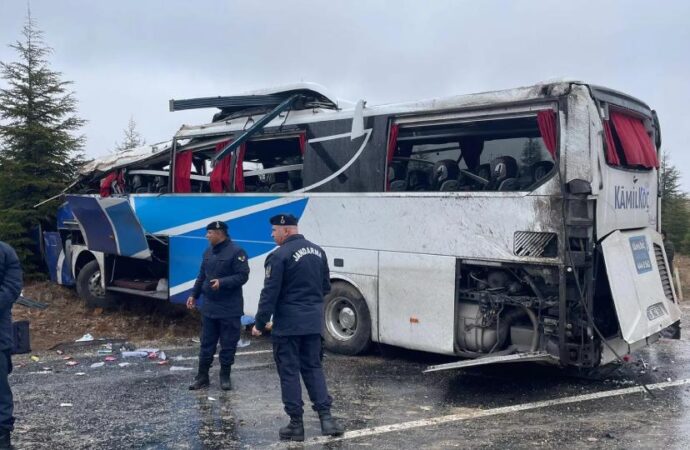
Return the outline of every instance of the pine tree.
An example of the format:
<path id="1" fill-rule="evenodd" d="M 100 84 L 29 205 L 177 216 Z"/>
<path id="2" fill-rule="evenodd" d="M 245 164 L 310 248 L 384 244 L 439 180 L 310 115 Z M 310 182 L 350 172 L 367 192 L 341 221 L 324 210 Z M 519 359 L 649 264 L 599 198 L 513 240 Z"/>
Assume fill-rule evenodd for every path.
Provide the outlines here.
<path id="1" fill-rule="evenodd" d="M 120 143 L 116 143 L 115 147 L 115 151 L 118 152 L 129 149 L 141 146 L 145 144 L 145 139 L 142 138 L 140 134 L 136 129 L 136 123 L 133 117 L 130 117 L 129 122 L 127 128 L 123 130 L 124 136 L 124 140 Z"/>
<path id="2" fill-rule="evenodd" d="M 22 33 L 22 39 L 9 46 L 17 52 L 18 58 L 15 62 L 0 62 L 0 75 L 4 81 L 0 94 L 0 238 L 15 247 L 27 275 L 34 276 L 41 265 L 37 239 L 43 239 L 35 233 L 39 224 L 44 228 L 54 227 L 55 203 L 50 203 L 35 209 L 36 204 L 59 193 L 75 177 L 78 166 L 84 161 L 81 152 L 84 137 L 76 134 L 85 121 L 76 116 L 77 100 L 69 89 L 71 82 L 61 80 L 61 73 L 50 70 L 47 58 L 53 50 L 44 43 L 42 32 L 38 30 L 29 12 Z"/>
<path id="3" fill-rule="evenodd" d="M 542 160 L 541 149 L 537 140 L 530 137 L 524 144 L 520 160 L 521 160 L 522 165 L 528 167 Z"/>
<path id="4" fill-rule="evenodd" d="M 680 183 L 681 175 L 679 170 L 671 164 L 669 154 L 664 152 L 662 156 L 661 165 L 660 169 L 661 173 L 660 183 L 662 230 L 666 231 L 668 239 L 672 241 L 677 250 L 690 251 L 690 248 L 685 248 L 686 240 L 690 227 L 690 211 L 688 208 L 688 203 L 687 194 L 680 190 Z"/>

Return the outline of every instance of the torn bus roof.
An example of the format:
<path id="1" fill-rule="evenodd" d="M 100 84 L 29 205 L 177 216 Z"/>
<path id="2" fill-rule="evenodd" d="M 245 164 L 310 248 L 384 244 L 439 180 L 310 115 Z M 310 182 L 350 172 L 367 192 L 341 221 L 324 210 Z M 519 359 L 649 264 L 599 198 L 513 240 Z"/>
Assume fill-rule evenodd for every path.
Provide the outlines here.
<path id="1" fill-rule="evenodd" d="M 572 83 L 582 83 L 573 81 L 561 81 L 553 83 L 542 83 L 530 86 L 498 91 L 450 96 L 411 102 L 371 106 L 367 105 L 364 111 L 364 116 L 385 115 L 404 115 L 430 112 L 449 111 L 463 108 L 480 107 L 498 104 L 513 103 L 555 98 L 566 93 L 569 89 Z M 265 126 L 270 127 L 282 125 L 287 126 L 298 123 L 302 124 L 338 118 L 351 118 L 354 114 L 354 103 L 338 100 L 339 109 L 335 110 L 331 108 L 320 108 L 297 110 L 293 109 L 287 117 L 278 116 Z M 190 138 L 211 134 L 229 134 L 245 130 L 248 116 L 255 121 L 259 120 L 267 110 L 259 112 L 248 110 L 246 114 L 239 115 L 227 120 L 223 120 L 201 125 L 183 125 L 175 136 L 177 139 Z M 271 95 L 279 92 L 286 98 L 289 93 L 294 93 L 296 89 L 279 91 L 272 89 L 253 92 Z M 319 86 L 305 83 L 301 85 Z"/>
<path id="2" fill-rule="evenodd" d="M 179 100 L 170 99 L 169 104 L 170 111 L 205 108 L 217 108 L 222 111 L 214 116 L 214 121 L 221 120 L 229 116 L 252 110 L 259 111 L 263 109 L 273 109 L 287 99 L 297 94 L 301 97 L 302 101 L 292 106 L 294 110 L 316 108 L 339 109 L 345 107 L 351 107 L 352 103 L 340 100 L 329 94 L 324 87 L 314 83 L 297 83 L 284 86 L 247 92 L 233 96 L 208 97 Z"/>
<path id="3" fill-rule="evenodd" d="M 139 162 L 145 161 L 149 159 L 170 151 L 172 147 L 172 141 L 168 141 L 156 144 L 140 146 L 104 156 L 96 159 L 85 164 L 79 169 L 80 176 L 85 177 L 95 173 L 103 173 Z"/>

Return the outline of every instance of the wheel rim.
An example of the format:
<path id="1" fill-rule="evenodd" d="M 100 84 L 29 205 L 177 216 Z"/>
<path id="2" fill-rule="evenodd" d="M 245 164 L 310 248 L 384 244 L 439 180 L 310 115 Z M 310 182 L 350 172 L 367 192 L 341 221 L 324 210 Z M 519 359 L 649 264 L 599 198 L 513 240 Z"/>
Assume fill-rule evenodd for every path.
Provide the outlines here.
<path id="1" fill-rule="evenodd" d="M 90 294 L 96 297 L 105 297 L 105 292 L 101 285 L 101 276 L 100 271 L 96 271 L 95 273 L 91 275 L 88 281 L 88 289 Z"/>
<path id="2" fill-rule="evenodd" d="M 353 303 L 348 299 L 344 297 L 338 297 L 328 303 L 325 313 L 326 328 L 333 337 L 339 340 L 344 341 L 351 339 L 356 334 L 358 323 L 357 311 Z"/>

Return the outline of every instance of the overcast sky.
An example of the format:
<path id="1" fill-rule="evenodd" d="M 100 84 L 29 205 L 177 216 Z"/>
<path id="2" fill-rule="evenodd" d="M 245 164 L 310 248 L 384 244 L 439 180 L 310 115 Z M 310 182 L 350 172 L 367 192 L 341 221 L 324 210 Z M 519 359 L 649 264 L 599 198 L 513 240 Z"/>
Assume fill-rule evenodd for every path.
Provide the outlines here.
<path id="1" fill-rule="evenodd" d="M 31 0 L 32 15 L 54 52 L 50 59 L 52 69 L 63 72 L 63 79 L 74 81 L 80 116 L 90 121 L 84 128 L 87 155 L 96 156 L 109 152 L 121 138 L 131 115 L 149 144 L 169 139 L 183 123 L 194 124 L 208 122 L 214 110 L 168 112 L 168 100 L 204 96 L 230 95 L 241 91 L 302 81 L 320 82 L 341 99 L 364 99 L 371 105 L 530 85 L 543 80 L 567 77 L 607 86 L 637 96 L 659 112 L 664 146 L 684 176 L 683 188 L 690 192 L 690 2 L 686 1 L 497 1 L 229 1 L 119 0 L 115 2 Z M 5 45 L 18 39 L 27 13 L 26 0 L 0 0 L 0 61 L 15 61 L 16 53 Z"/>

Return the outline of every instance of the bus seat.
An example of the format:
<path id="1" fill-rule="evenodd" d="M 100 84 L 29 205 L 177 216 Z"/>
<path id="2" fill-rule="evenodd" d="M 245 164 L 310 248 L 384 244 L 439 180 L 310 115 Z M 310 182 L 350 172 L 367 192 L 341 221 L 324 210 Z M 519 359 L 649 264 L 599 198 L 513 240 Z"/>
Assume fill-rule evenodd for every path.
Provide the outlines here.
<path id="1" fill-rule="evenodd" d="M 407 191 L 420 191 L 429 190 L 429 175 L 425 171 L 421 170 L 414 169 L 409 171 L 407 175 Z"/>
<path id="2" fill-rule="evenodd" d="M 400 161 L 391 161 L 388 167 L 387 178 L 390 184 L 396 181 L 405 181 L 406 177 L 406 162 Z M 397 184 L 400 185 L 400 183 Z"/>
<path id="3" fill-rule="evenodd" d="M 454 160 L 446 159 L 435 162 L 433 167 L 432 176 L 432 189 L 439 190 L 444 190 L 440 187 L 447 181 L 454 180 L 458 177 L 459 171 L 458 164 Z"/>
<path id="4" fill-rule="evenodd" d="M 269 192 L 288 192 L 288 184 L 286 183 L 282 183 L 278 182 L 273 184 L 269 187 Z"/>
<path id="5" fill-rule="evenodd" d="M 447 180 L 442 183 L 440 189 L 440 191 L 458 191 L 460 187 L 460 184 L 458 180 Z"/>
<path id="6" fill-rule="evenodd" d="M 518 178 L 508 178 L 500 183 L 497 190 L 500 191 L 515 191 L 520 190 L 520 186 L 521 186 Z"/>
<path id="7" fill-rule="evenodd" d="M 531 169 L 531 173 L 533 182 L 537 182 L 547 176 L 549 172 L 553 169 L 554 165 L 553 161 L 541 161 L 532 165 Z"/>
<path id="8" fill-rule="evenodd" d="M 396 180 L 391 182 L 389 187 L 389 191 L 405 191 L 407 186 L 405 180 Z"/>
<path id="9" fill-rule="evenodd" d="M 502 156 L 493 159 L 490 164 L 491 171 L 490 174 L 490 181 L 487 190 L 499 190 L 501 183 L 508 179 L 516 178 L 518 170 L 517 162 L 514 157 L 506 156 Z"/>

